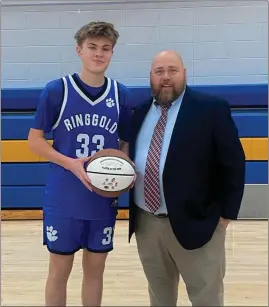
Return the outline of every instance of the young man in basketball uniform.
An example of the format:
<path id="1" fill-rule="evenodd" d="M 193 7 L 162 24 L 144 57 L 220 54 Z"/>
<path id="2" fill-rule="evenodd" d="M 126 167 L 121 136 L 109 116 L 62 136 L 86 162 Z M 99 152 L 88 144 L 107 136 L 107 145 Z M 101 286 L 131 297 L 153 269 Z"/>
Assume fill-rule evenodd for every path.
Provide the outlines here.
<path id="1" fill-rule="evenodd" d="M 78 250 L 83 249 L 83 262 L 82 302 L 83 306 L 100 306 L 101 302 L 103 286 L 103 275 L 107 253 L 113 249 L 113 238 L 117 209 L 115 200 L 102 197 L 91 191 L 88 178 L 85 171 L 85 164 L 97 151 L 107 148 L 121 149 L 128 154 L 129 125 L 131 113 L 128 88 L 104 75 L 113 54 L 113 49 L 119 36 L 112 24 L 101 22 L 93 22 L 84 26 L 76 33 L 75 37 L 77 44 L 76 50 L 82 61 L 82 69 L 80 74 L 69 75 L 52 81 L 48 83 L 42 93 L 39 103 L 33 126 L 29 134 L 29 145 L 32 151 L 50 161 L 48 181 L 46 186 L 43 210 L 44 242 L 50 253 L 49 271 L 46 286 L 46 306 L 66 306 L 66 298 L 67 282 L 73 265 L 74 255 Z M 44 134 L 53 132 L 53 147 L 46 141 Z"/>

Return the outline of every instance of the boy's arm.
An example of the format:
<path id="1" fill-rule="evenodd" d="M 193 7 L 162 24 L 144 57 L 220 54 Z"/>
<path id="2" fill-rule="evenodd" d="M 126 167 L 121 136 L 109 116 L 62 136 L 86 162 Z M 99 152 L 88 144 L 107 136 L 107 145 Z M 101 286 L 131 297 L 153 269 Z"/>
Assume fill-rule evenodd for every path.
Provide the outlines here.
<path id="1" fill-rule="evenodd" d="M 125 154 L 129 156 L 129 141 L 131 132 L 131 128 L 132 106 L 131 92 L 124 86 L 120 84 L 119 85 L 119 92 L 120 106 L 119 127 L 120 148 Z"/>
<path id="2" fill-rule="evenodd" d="M 64 168 L 69 169 L 69 166 L 72 160 L 72 158 L 70 158 L 56 151 L 51 145 L 45 138 L 44 135 L 44 131 L 37 129 L 31 128 L 29 132 L 28 139 L 28 143 L 31 150 L 31 151 L 40 156 L 41 156 L 49 161 L 50 161 L 63 167 Z"/>
<path id="3" fill-rule="evenodd" d="M 45 138 L 45 133 L 50 133 L 54 124 L 57 120 L 60 113 L 64 90 L 62 82 L 60 79 L 49 82 L 48 84 L 47 84 L 41 94 L 32 127 L 29 132 L 28 139 L 28 143 L 31 151 L 40 156 L 44 157 L 44 158 L 67 169 L 71 159 L 63 155 L 55 150 L 51 145 Z"/>
<path id="4" fill-rule="evenodd" d="M 129 156 L 129 142 L 131 134 L 132 112 L 132 98 L 130 91 L 125 87 L 121 85 L 119 89 L 120 106 L 119 127 L 120 149 L 121 150 L 128 156 Z M 134 180 L 130 188 L 134 187 L 137 177 L 135 172 Z M 132 161 L 133 167 L 135 167 L 135 165 Z"/>
<path id="5" fill-rule="evenodd" d="M 58 115 L 60 111 L 62 98 L 61 85 L 55 83 L 59 80 L 56 80 L 52 85 L 46 86 L 42 93 L 40 98 L 39 103 L 35 117 L 33 127 L 30 129 L 28 137 L 28 143 L 31 151 L 38 155 L 43 157 L 49 161 L 59 165 L 75 174 L 83 183 L 87 188 L 90 188 L 88 183 L 90 182 L 84 168 L 84 163 L 91 158 L 75 159 L 66 156 L 55 150 L 45 138 L 45 133 L 49 133 L 51 130 L 53 125 L 57 119 Z"/>

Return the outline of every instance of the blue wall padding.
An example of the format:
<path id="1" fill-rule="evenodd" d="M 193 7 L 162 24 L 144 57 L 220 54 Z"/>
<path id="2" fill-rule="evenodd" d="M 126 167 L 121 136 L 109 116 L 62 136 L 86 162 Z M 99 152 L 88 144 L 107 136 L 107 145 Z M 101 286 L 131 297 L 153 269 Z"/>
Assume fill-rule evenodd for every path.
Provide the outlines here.
<path id="1" fill-rule="evenodd" d="M 1 173 L 1 185 L 4 186 L 43 186 L 45 185 L 48 172 L 49 164 L 46 162 L 42 163 L 6 163 L 2 164 Z"/>
<path id="2" fill-rule="evenodd" d="M 33 125 L 34 114 L 21 114 L 17 113 L 15 114 L 2 114 L 1 117 L 1 124 L 2 140 L 27 140 L 29 131 L 30 129 Z M 48 134 L 46 134 L 46 138 L 48 139 L 52 139 L 52 133 Z"/>
<path id="3" fill-rule="evenodd" d="M 244 138 L 257 138 L 268 137 L 268 84 L 252 85 L 228 85 L 206 86 L 196 86 L 192 88 L 224 98 L 228 101 L 232 109 L 232 115 L 239 132 L 239 137 Z M 41 208 L 44 195 L 44 187 L 48 170 L 48 162 L 42 163 L 2 163 L 1 181 L 2 189 L 2 200 L 1 205 L 3 209 L 21 208 Z M 29 130 L 32 124 L 34 114 L 42 88 L 26 88 L 24 89 L 2 89 L 1 94 L 2 121 L 1 128 L 2 140 L 27 140 Z M 245 180 L 246 184 L 268 184 L 268 161 L 251 161 L 246 163 L 246 176 Z M 149 87 L 130 87 L 133 98 L 133 107 L 151 96 Z M 119 198 L 119 208 L 128 208 L 128 192 Z M 52 135 L 46 135 L 46 139 L 52 139 Z M 240 107 L 240 111 L 235 109 Z"/>
<path id="4" fill-rule="evenodd" d="M 1 195 L 2 193 L 1 207 L 2 209 L 9 208 L 9 209 L 16 208 L 41 208 L 44 196 L 44 187 L 40 186 L 40 187 L 29 186 L 29 187 L 25 186 L 21 187 L 14 186 L 10 186 L 8 187 L 2 186 Z"/>
<path id="5" fill-rule="evenodd" d="M 238 129 L 239 137 L 268 137 L 268 110 L 253 110 L 251 111 L 232 111 L 233 118 Z M 1 124 L 2 140 L 26 140 L 28 137 L 29 128 L 32 126 L 34 114 L 17 114 L 2 114 L 1 118 L 2 120 Z M 45 136 L 48 138 L 52 138 L 52 133 Z"/>
<path id="6" fill-rule="evenodd" d="M 45 185 L 48 172 L 48 162 L 42 163 L 6 163 L 2 164 L 1 177 L 2 182 L 2 186 L 40 186 Z M 268 181 L 268 161 L 252 161 L 250 162 L 246 162 L 246 184 L 266 184 Z"/>
<path id="7" fill-rule="evenodd" d="M 268 137 L 268 110 L 257 110 L 255 111 L 233 111 L 232 114 L 233 118 L 238 130 L 239 136 L 239 137 L 243 138 L 256 137 Z"/>
<path id="8" fill-rule="evenodd" d="M 254 84 L 252 85 L 217 85 L 189 86 L 192 88 L 207 93 L 219 96 L 227 100 L 231 106 L 246 107 L 268 107 L 268 84 Z M 16 89 L 10 88 L 1 90 L 1 105 L 2 111 L 7 110 L 32 110 L 36 109 L 42 88 L 22 88 Z M 129 87 L 132 92 L 133 104 L 135 106 L 151 96 L 151 92 L 149 87 L 130 87 Z"/>
<path id="9" fill-rule="evenodd" d="M 24 208 L 41 208 L 44 196 L 44 187 L 40 186 L 10 186 L 12 187 L 3 186 L 1 192 L 2 196 L 1 207 L 3 209 Z M 119 207 L 121 208 L 128 207 L 128 196 L 127 192 L 119 198 Z"/>
<path id="10" fill-rule="evenodd" d="M 6 164 L 2 165 L 2 208 L 35 208 L 42 207 L 42 205 L 44 194 L 44 186 L 42 185 L 38 186 L 38 184 L 45 184 L 45 180 L 47 171 L 48 163 L 38 163 L 36 164 Z M 246 162 L 246 184 L 268 184 L 268 162 Z M 128 194 L 126 193 L 119 198 L 119 208 L 128 208 Z"/>
<path id="11" fill-rule="evenodd" d="M 266 161 L 253 161 L 249 162 L 246 162 L 246 176 L 245 183 L 248 184 L 268 184 L 268 162 Z"/>

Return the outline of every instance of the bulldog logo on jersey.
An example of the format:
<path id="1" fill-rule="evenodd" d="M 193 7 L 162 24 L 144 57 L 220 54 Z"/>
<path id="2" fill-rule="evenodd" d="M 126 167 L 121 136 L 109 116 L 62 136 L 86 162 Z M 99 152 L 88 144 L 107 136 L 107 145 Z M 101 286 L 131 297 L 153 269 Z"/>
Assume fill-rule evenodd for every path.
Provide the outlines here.
<path id="1" fill-rule="evenodd" d="M 110 108 L 114 106 L 115 104 L 113 99 L 112 98 L 108 98 L 107 100 L 106 98 L 106 105 Z"/>

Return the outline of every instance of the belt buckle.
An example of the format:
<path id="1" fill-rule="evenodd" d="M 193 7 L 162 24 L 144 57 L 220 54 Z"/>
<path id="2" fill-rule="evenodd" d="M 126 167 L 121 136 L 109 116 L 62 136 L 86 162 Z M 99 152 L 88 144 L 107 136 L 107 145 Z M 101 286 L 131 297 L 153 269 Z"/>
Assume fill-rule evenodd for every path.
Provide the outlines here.
<path id="1" fill-rule="evenodd" d="M 162 213 L 154 215 L 158 218 L 164 218 L 168 217 L 168 214 L 164 213 Z"/>

